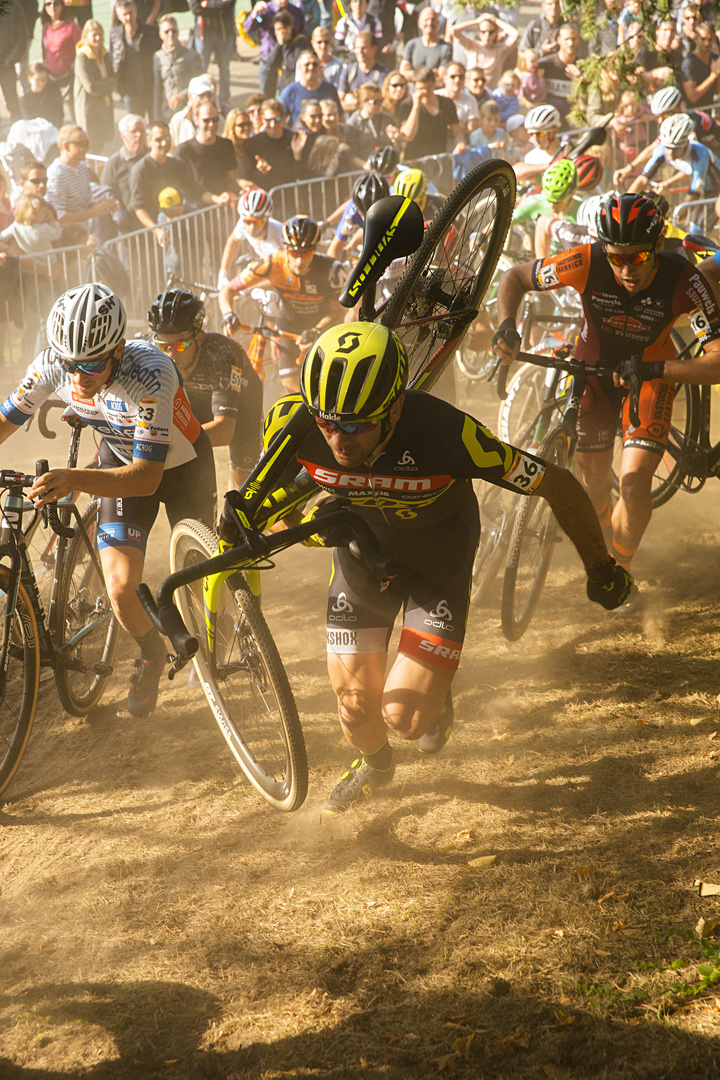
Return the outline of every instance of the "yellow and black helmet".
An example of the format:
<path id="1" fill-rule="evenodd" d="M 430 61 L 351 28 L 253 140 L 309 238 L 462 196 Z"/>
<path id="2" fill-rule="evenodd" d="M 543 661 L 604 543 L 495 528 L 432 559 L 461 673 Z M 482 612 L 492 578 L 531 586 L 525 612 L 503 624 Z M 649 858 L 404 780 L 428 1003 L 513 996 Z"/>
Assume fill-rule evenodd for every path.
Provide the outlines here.
<path id="1" fill-rule="evenodd" d="M 426 195 L 428 183 L 426 174 L 422 170 L 413 168 L 401 172 L 396 176 L 391 193 L 412 199 L 424 210 L 426 201 Z"/>
<path id="2" fill-rule="evenodd" d="M 353 322 L 340 325 L 326 331 L 319 337 L 308 352 L 301 372 L 301 393 L 310 413 L 330 421 L 362 422 L 379 421 L 384 417 L 406 386 L 408 371 L 407 353 L 400 339 L 389 328 L 370 322 Z"/>

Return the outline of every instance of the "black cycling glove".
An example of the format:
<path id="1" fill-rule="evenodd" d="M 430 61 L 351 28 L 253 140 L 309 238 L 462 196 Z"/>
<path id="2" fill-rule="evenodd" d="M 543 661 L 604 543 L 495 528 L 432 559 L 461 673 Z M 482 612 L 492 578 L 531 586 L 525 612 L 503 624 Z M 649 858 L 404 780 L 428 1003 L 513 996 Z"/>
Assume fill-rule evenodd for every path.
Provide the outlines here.
<path id="1" fill-rule="evenodd" d="M 503 321 L 492 339 L 492 347 L 495 348 L 498 342 L 503 341 L 511 348 L 521 346 L 521 337 L 517 330 L 515 320 L 509 317 Z"/>
<path id="2" fill-rule="evenodd" d="M 302 523 L 312 522 L 317 524 L 319 530 L 303 541 L 305 546 L 316 547 L 326 547 L 345 546 L 354 536 L 353 531 L 346 526 L 336 525 L 323 528 L 321 520 L 346 505 L 344 500 L 334 498 L 322 501 L 312 508 L 302 519 Z"/>
<path id="3" fill-rule="evenodd" d="M 223 315 L 222 322 L 222 326 L 225 327 L 229 326 L 232 329 L 236 329 L 240 325 L 240 321 L 234 312 L 227 312 Z"/>
<path id="4" fill-rule="evenodd" d="M 600 604 L 607 610 L 614 610 L 623 604 L 629 597 L 635 585 L 632 576 L 620 565 L 615 563 L 613 558 L 609 556 L 608 561 L 599 562 L 587 572 L 587 595 L 590 600 Z"/>
<path id="5" fill-rule="evenodd" d="M 615 373 L 624 381 L 630 382 L 632 374 L 636 376 L 640 384 L 645 381 L 663 378 L 664 372 L 664 361 L 643 361 L 640 356 L 634 355 L 621 361 L 615 369 Z"/>

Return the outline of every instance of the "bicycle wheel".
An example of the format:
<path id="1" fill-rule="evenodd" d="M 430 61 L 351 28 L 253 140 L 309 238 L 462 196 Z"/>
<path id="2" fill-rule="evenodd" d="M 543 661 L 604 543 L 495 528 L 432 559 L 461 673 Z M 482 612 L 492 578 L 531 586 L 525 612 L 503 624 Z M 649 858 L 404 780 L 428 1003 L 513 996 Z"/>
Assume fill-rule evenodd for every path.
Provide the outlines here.
<path id="1" fill-rule="evenodd" d="M 295 701 L 280 657 L 257 601 L 248 588 L 242 574 L 236 573 L 222 585 L 215 630 L 214 649 L 208 649 L 202 580 L 177 590 L 177 603 L 189 630 L 198 637 L 200 644 L 194 663 L 208 702 L 231 752 L 250 781 L 271 806 L 280 811 L 293 811 L 302 805 L 307 794 L 308 770 L 305 744 Z M 213 533 L 196 521 L 184 520 L 177 524 L 171 533 L 170 558 L 172 571 L 193 565 L 217 553 L 218 540 Z"/>
<path id="2" fill-rule="evenodd" d="M 7 669 L 4 676 L 0 672 L 0 793 L 6 789 L 15 774 L 26 748 L 34 720 L 39 688 L 40 662 L 37 621 L 25 587 L 20 583 L 12 626 Z M 0 639 L 4 631 L 10 575 L 7 567 L 0 567 Z"/>
<path id="3" fill-rule="evenodd" d="M 557 522 L 546 500 L 541 497 L 517 496 L 518 506 L 511 537 L 502 593 L 501 616 L 503 633 L 508 640 L 516 641 L 524 634 L 538 604 L 551 561 L 557 532 Z M 565 467 L 569 452 L 568 435 L 559 425 L 545 436 L 537 452 L 539 457 L 560 467 Z"/>
<path id="4" fill-rule="evenodd" d="M 55 672 L 55 679 L 59 697 L 65 710 L 73 716 L 84 716 L 99 702 L 112 672 L 119 636 L 119 625 L 113 613 L 103 577 L 96 568 L 79 528 L 66 551 L 58 598 L 56 644 L 60 654 Z M 99 503 L 95 498 L 84 512 L 81 519 L 97 558 L 97 514 Z M 64 648 L 72 639 L 76 639 L 71 649 Z"/>
<path id="5" fill-rule="evenodd" d="M 515 193 L 515 177 L 512 168 L 504 161 L 490 161 L 480 165 L 466 176 L 449 196 L 427 227 L 422 244 L 408 262 L 381 317 L 381 322 L 395 330 L 406 347 L 410 363 L 409 386 L 428 390 L 453 357 L 468 326 L 473 321 L 459 313 L 478 309 L 495 271 L 510 223 Z"/>
<path id="6" fill-rule="evenodd" d="M 479 506 L 481 525 L 481 535 L 473 566 L 471 588 L 471 601 L 478 606 L 486 606 L 497 575 L 506 557 L 515 509 L 515 501 L 510 493 L 502 489 L 478 480 L 474 484 Z"/>

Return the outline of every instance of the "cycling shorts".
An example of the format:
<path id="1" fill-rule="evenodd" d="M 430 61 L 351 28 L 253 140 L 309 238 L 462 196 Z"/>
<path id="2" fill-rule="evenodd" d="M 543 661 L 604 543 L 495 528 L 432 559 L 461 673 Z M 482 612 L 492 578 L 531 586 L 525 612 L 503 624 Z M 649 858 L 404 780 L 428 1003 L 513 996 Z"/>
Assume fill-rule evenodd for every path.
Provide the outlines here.
<path id="1" fill-rule="evenodd" d="M 209 439 L 204 430 L 194 445 L 197 456 L 184 464 L 165 470 L 159 486 L 154 494 L 124 498 L 104 497 L 100 499 L 98 539 L 98 547 L 131 547 L 145 552 L 149 533 L 156 519 L 160 504 L 164 503 L 171 528 L 179 521 L 185 518 L 198 519 L 214 530 L 216 523 L 216 482 L 213 452 Z M 104 438 L 99 446 L 99 463 L 101 469 L 117 468 L 126 464 L 114 454 Z"/>
<path id="2" fill-rule="evenodd" d="M 278 362 L 278 373 L 281 378 L 286 378 L 290 376 L 299 375 L 299 360 L 301 353 L 299 344 L 293 340 L 288 338 L 277 338 Z M 278 324 L 278 329 L 290 332 L 290 327 L 286 325 L 282 326 Z"/>
<path id="3" fill-rule="evenodd" d="M 327 652 L 335 654 L 357 654 L 387 651 L 392 630 L 399 611 L 403 610 L 403 624 L 398 651 L 433 666 L 455 670 L 459 664 L 466 628 L 473 563 L 479 536 L 458 516 L 448 521 L 448 534 L 455 552 L 459 543 L 465 550 L 460 559 L 445 559 L 439 554 L 406 568 L 383 590 L 375 577 L 346 548 L 336 548 L 333 553 L 333 565 L 327 605 Z"/>
<path id="4" fill-rule="evenodd" d="M 250 472 L 259 458 L 262 441 L 263 409 L 263 382 L 257 375 L 252 372 L 241 392 L 241 403 L 237 415 L 234 433 L 230 445 L 230 465 L 233 470 L 240 472 Z"/>
<path id="5" fill-rule="evenodd" d="M 578 453 L 596 453 L 612 450 L 619 424 L 622 428 L 623 446 L 642 448 L 662 456 L 668 441 L 676 385 L 661 379 L 648 380 L 642 383 L 638 408 L 640 423 L 637 428 L 632 425 L 629 413 L 629 395 L 626 388 L 617 388 L 595 376 L 590 376 L 581 404 L 577 425 L 578 439 Z"/>

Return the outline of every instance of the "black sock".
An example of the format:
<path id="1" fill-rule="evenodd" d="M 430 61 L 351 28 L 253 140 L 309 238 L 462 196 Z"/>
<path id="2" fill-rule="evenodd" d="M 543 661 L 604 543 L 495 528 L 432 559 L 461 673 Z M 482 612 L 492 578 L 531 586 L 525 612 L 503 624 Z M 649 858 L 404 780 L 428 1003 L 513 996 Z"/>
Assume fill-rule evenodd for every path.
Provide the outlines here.
<path id="1" fill-rule="evenodd" d="M 153 628 L 148 633 L 141 637 L 134 638 L 139 645 L 142 658 L 149 660 L 154 660 L 165 657 L 165 649 L 162 638 L 157 630 Z"/>
<path id="2" fill-rule="evenodd" d="M 387 740 L 378 750 L 370 754 L 364 751 L 363 756 L 366 763 L 378 771 L 388 771 L 392 766 L 394 758 L 394 753 L 393 749 Z"/>

